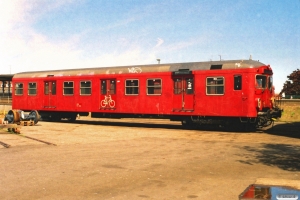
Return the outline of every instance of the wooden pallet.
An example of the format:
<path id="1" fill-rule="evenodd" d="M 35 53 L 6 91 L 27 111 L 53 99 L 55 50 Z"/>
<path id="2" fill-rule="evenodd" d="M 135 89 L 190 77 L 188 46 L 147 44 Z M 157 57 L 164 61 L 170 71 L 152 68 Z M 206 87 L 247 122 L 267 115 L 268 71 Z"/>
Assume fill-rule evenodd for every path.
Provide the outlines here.
<path id="1" fill-rule="evenodd" d="M 34 121 L 19 121 L 21 122 L 17 123 L 18 125 L 25 126 L 33 126 L 34 125 Z"/>

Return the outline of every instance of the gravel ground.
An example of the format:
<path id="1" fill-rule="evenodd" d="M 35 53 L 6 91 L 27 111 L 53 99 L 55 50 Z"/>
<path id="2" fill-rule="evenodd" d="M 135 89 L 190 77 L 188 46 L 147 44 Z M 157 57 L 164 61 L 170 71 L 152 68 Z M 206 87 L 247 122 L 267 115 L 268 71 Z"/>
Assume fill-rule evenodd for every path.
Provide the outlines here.
<path id="1" fill-rule="evenodd" d="M 4 130 L 0 130 L 0 141 L 9 144 L 10 149 L 0 145 L 0 199 L 141 199 L 218 199 L 231 200 L 236 199 L 249 185 L 261 180 L 266 184 L 271 184 L 279 181 L 292 182 L 297 185 L 300 180 L 300 123 L 278 123 L 271 130 L 246 133 L 225 132 L 217 129 L 213 130 L 184 130 L 178 122 L 172 122 L 165 120 L 152 120 L 132 119 L 110 120 L 82 118 L 75 123 L 60 123 L 40 122 L 35 126 L 25 126 L 21 128 L 21 135 L 10 134 Z M 56 146 L 29 139 L 21 136 L 28 136 L 52 143 Z"/>

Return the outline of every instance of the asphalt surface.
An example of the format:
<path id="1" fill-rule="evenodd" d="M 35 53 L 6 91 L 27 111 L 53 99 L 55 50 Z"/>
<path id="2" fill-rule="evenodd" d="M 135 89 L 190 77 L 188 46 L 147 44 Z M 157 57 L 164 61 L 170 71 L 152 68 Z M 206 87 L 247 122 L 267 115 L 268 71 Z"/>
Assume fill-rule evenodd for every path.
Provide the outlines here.
<path id="1" fill-rule="evenodd" d="M 27 126 L 21 127 L 21 135 L 12 134 L 4 130 L 0 130 L 0 141 L 9 145 L 9 149 L 0 144 L 0 199 L 7 199 L 226 199 L 236 199 L 249 185 L 263 179 L 265 184 L 269 184 L 281 182 L 293 182 L 296 188 L 300 177 L 300 123 L 277 123 L 271 130 L 242 133 L 226 132 L 217 128 L 204 128 L 200 130 L 183 130 L 180 123 L 163 120 L 124 119 L 118 120 L 81 118 L 75 123 L 59 122 L 61 123 L 40 122 L 35 126 Z M 27 137 L 38 139 L 34 140 Z"/>

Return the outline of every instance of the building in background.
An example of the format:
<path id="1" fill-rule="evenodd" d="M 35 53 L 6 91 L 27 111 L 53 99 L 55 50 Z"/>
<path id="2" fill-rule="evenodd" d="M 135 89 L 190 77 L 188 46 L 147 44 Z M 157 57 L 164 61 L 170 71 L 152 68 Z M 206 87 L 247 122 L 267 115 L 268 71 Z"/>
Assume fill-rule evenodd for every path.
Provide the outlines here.
<path id="1" fill-rule="evenodd" d="M 0 104 L 11 104 L 11 100 L 13 88 L 12 81 L 13 74 L 0 74 Z"/>

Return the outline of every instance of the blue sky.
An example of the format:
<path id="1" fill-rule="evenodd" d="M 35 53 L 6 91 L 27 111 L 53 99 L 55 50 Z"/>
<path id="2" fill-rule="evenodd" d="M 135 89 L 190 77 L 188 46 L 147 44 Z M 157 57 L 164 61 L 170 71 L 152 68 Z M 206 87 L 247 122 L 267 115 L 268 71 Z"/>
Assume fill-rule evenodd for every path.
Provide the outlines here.
<path id="1" fill-rule="evenodd" d="M 26 71 L 95 67 L 108 66 L 150 64 L 157 63 L 156 59 L 160 58 L 162 63 L 187 62 L 217 60 L 222 59 L 226 60 L 239 59 L 249 59 L 249 56 L 266 64 L 270 64 L 274 71 L 274 77 L 276 92 L 280 91 L 289 74 L 300 67 L 300 0 L 242 0 L 238 1 L 194 0 L 70 0 L 0 0 L 0 74 L 16 73 Z"/>

